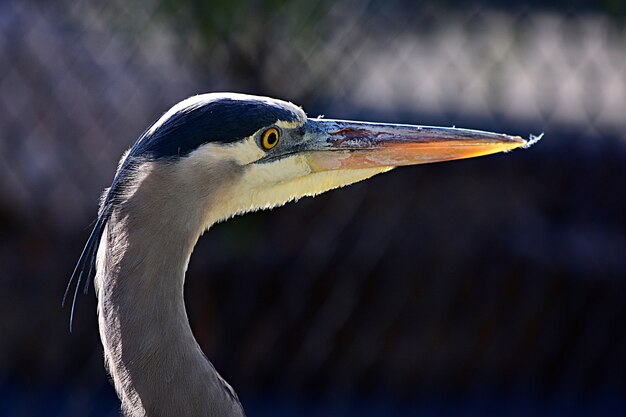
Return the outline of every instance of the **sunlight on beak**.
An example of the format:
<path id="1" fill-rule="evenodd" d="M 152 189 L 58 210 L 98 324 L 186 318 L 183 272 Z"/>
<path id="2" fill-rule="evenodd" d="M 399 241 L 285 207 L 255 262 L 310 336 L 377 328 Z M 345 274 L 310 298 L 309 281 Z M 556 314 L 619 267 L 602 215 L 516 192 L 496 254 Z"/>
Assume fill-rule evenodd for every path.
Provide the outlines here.
<path id="1" fill-rule="evenodd" d="M 310 119 L 307 123 L 307 130 L 311 137 L 310 147 L 306 155 L 307 161 L 315 171 L 342 169 L 355 169 L 375 167 L 390 167 L 428 163 L 468 158 L 509 151 L 519 147 L 527 146 L 529 142 L 520 137 L 481 131 L 464 129 L 408 125 L 361 122 L 324 119 Z"/>

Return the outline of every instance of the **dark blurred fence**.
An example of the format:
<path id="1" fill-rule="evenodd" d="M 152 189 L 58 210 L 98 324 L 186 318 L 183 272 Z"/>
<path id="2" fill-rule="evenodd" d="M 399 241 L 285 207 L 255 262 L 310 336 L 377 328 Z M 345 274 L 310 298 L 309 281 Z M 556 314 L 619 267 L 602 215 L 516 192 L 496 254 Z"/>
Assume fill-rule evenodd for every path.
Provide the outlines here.
<path id="1" fill-rule="evenodd" d="M 545 132 L 545 139 L 530 150 L 476 160 L 398 170 L 364 183 L 267 213 L 251 214 L 215 227 L 196 249 L 188 274 L 187 297 L 192 326 L 203 348 L 225 377 L 238 389 L 251 415 L 366 415 L 424 414 L 435 415 L 622 415 L 626 388 L 626 190 L 626 24 L 616 9 L 595 6 L 561 9 L 559 2 L 510 10 L 493 2 L 471 6 L 450 1 L 445 6 L 407 2 L 210 2 L 175 0 L 135 2 L 0 2 L 0 297 L 3 337 L 0 341 L 0 415 L 116 415 L 116 403 L 103 371 L 92 295 L 79 299 L 74 335 L 68 335 L 68 313 L 58 305 L 95 213 L 99 194 L 112 178 L 118 158 L 150 122 L 178 100 L 199 92 L 228 90 L 269 95 L 301 103 L 309 114 L 491 129 L 524 135 Z"/>

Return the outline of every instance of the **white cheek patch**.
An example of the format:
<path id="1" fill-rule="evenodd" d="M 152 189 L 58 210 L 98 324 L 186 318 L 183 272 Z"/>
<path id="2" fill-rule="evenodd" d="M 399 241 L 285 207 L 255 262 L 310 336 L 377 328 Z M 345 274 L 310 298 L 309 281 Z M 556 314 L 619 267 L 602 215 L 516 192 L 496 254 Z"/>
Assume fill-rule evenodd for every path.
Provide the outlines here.
<path id="1" fill-rule="evenodd" d="M 394 167 L 380 167 L 361 169 L 354 169 L 318 172 L 313 172 L 304 156 L 293 156 L 271 163 L 250 165 L 238 183 L 231 192 L 231 198 L 225 201 L 220 207 L 216 207 L 216 220 L 223 220 L 234 215 L 261 209 L 265 209 L 283 205 L 288 202 L 307 196 L 314 196 L 330 190 L 351 184 L 371 177 L 377 174 L 391 170 Z"/>
<path id="2" fill-rule="evenodd" d="M 188 158 L 199 162 L 206 161 L 222 161 L 231 160 L 242 166 L 250 164 L 260 159 L 265 156 L 265 152 L 260 149 L 253 137 L 250 137 L 241 141 L 229 144 L 214 143 L 210 142 L 201 146 L 190 154 Z"/>
<path id="3" fill-rule="evenodd" d="M 251 164 L 244 175 L 244 179 L 246 183 L 261 188 L 271 188 L 279 184 L 293 180 L 310 174 L 312 170 L 307 162 L 305 157 L 300 155 L 295 155 L 278 160 L 274 162 Z"/>
<path id="4" fill-rule="evenodd" d="M 291 199 L 290 194 L 297 190 L 290 190 L 286 193 L 273 191 L 285 184 L 289 183 L 296 179 L 308 176 L 312 172 L 304 157 L 294 156 L 271 163 L 265 163 L 249 165 L 236 187 L 233 194 L 233 200 L 228 203 L 228 207 L 224 207 L 224 212 L 241 213 L 282 204 Z"/>

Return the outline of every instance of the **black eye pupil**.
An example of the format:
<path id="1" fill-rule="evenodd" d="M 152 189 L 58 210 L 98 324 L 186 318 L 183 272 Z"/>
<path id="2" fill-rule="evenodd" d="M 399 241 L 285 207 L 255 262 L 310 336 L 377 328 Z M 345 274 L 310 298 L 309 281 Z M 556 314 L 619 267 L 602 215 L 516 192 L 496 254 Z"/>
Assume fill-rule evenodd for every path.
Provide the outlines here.
<path id="1" fill-rule="evenodd" d="M 269 145 L 273 145 L 275 144 L 277 140 L 277 136 L 276 133 L 273 132 L 269 134 L 267 138 L 267 142 Z"/>

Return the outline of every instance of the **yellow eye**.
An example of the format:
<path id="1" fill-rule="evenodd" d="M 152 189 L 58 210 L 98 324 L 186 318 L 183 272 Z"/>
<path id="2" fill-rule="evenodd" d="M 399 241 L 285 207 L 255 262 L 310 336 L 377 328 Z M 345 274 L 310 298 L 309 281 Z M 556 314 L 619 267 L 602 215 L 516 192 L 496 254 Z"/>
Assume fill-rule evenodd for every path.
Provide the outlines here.
<path id="1" fill-rule="evenodd" d="M 268 128 L 263 134 L 261 139 L 261 143 L 262 147 L 266 150 L 272 149 L 274 147 L 278 144 L 279 136 L 279 131 L 275 128 Z"/>

